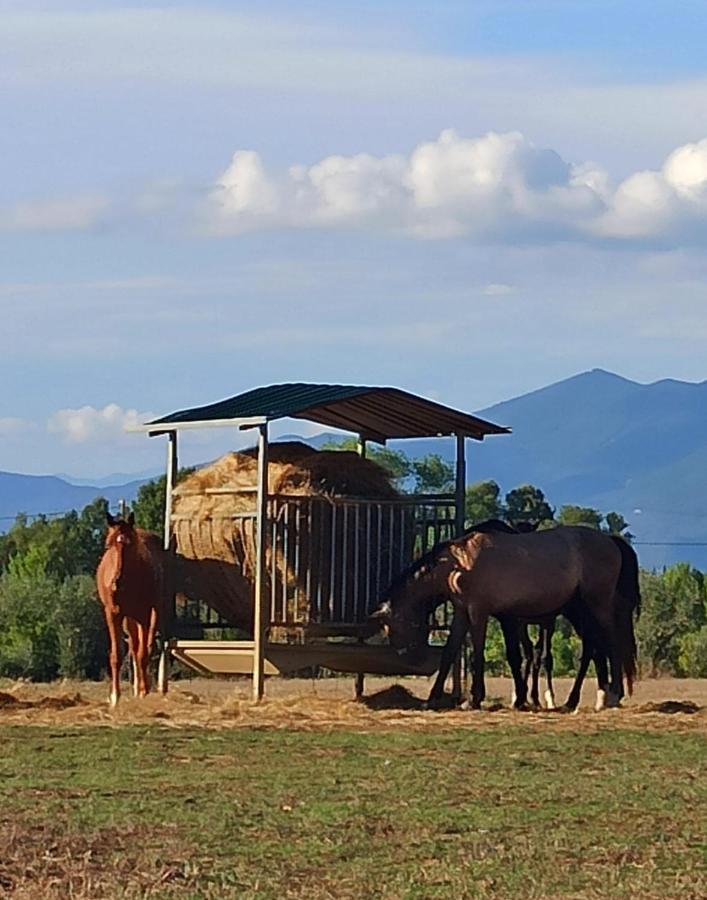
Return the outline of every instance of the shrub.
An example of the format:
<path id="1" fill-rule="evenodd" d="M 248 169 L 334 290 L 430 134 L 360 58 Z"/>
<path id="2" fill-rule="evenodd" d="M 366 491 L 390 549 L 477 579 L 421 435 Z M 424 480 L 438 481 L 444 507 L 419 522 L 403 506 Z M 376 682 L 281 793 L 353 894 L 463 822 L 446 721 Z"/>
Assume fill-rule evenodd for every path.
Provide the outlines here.
<path id="1" fill-rule="evenodd" d="M 66 578 L 60 588 L 55 616 L 58 645 L 58 668 L 60 676 L 76 678 L 100 678 L 106 665 L 107 653 L 107 633 L 102 610 L 96 594 L 95 580 L 90 576 L 80 575 Z"/>

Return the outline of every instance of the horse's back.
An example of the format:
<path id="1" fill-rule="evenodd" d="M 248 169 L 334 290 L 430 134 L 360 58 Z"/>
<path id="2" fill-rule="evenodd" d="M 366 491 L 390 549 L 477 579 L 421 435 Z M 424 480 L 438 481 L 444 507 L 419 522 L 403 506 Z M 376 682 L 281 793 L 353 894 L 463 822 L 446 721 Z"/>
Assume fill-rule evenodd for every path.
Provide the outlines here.
<path id="1" fill-rule="evenodd" d="M 615 585 L 620 567 L 620 553 L 607 535 L 590 528 L 579 526 L 560 526 L 548 530 L 515 534 L 502 532 L 479 535 L 474 550 L 469 556 L 469 583 L 477 590 L 500 597 L 505 595 L 514 604 L 523 597 L 533 604 L 544 600 L 550 605 L 555 601 L 563 603 L 577 590 L 590 593 L 604 592 Z"/>

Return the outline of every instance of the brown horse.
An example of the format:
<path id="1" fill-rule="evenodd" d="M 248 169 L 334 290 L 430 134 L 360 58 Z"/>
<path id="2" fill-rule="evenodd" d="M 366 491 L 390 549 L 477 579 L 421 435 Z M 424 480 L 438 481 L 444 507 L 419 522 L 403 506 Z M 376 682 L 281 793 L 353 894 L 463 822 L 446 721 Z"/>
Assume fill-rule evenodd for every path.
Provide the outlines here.
<path id="1" fill-rule="evenodd" d="M 127 633 L 129 650 L 134 663 L 135 673 L 134 689 L 137 695 L 144 697 L 150 690 L 148 666 L 163 611 L 163 552 L 159 536 L 134 526 L 134 514 L 130 514 L 127 520 L 113 517 L 107 513 L 108 530 L 106 536 L 104 553 L 99 563 L 96 575 L 98 592 L 103 608 L 110 639 L 109 662 L 111 674 L 110 705 L 116 707 L 120 692 L 119 680 L 122 651 L 121 630 Z"/>
<path id="2" fill-rule="evenodd" d="M 499 532 L 473 532 L 451 542 L 416 563 L 392 585 L 376 615 L 387 625 L 391 643 L 400 653 L 412 657 L 427 652 L 427 614 L 445 597 L 451 597 L 456 608 L 445 656 L 453 658 L 469 630 L 472 638 L 474 661 L 470 706 L 478 709 L 484 697 L 484 648 L 488 616 L 497 617 L 503 627 L 519 700 L 526 689 L 520 674 L 517 620 L 533 621 L 564 612 L 584 638 L 589 659 L 594 652 L 608 656 L 611 665 L 610 700 L 617 704 L 624 691 L 622 677 L 625 673 L 630 690 L 635 671 L 635 641 L 633 631 L 633 613 L 641 602 L 633 569 L 627 570 L 628 556 L 635 553 L 626 545 L 625 552 L 612 537 L 589 528 L 561 526 L 550 530 L 523 534 Z"/>

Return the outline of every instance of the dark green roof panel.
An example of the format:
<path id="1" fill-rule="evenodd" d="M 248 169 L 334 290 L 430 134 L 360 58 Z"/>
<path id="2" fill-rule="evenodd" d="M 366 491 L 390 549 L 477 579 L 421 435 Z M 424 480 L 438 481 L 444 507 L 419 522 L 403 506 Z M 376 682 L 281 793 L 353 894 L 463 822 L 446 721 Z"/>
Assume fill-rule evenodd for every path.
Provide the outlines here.
<path id="1" fill-rule="evenodd" d="M 508 433 L 509 429 L 399 389 L 387 387 L 292 383 L 258 388 L 210 405 L 180 411 L 149 423 L 163 430 L 165 425 L 173 424 L 204 423 L 260 417 L 270 421 L 282 418 L 298 418 L 360 434 L 369 439 L 386 440 L 391 438 L 432 437 L 440 435 L 463 434 L 479 440 L 489 434 Z"/>
<path id="2" fill-rule="evenodd" d="M 221 419 L 245 418 L 262 416 L 271 420 L 296 416 L 301 410 L 317 405 L 330 403 L 370 391 L 371 387 L 317 384 L 293 383 L 267 386 L 254 389 L 233 397 L 208 405 L 177 412 L 159 419 L 155 423 L 207 421 Z"/>

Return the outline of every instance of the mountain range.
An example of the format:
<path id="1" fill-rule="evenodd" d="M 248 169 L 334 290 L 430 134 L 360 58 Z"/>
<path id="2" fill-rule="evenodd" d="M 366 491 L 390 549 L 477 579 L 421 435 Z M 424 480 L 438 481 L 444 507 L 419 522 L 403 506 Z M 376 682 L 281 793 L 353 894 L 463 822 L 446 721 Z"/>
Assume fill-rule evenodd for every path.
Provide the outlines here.
<path id="1" fill-rule="evenodd" d="M 539 486 L 554 507 L 571 503 L 621 513 L 629 522 L 643 566 L 654 567 L 685 559 L 707 570 L 707 382 L 689 383 L 668 379 L 644 385 L 597 368 L 479 411 L 479 416 L 513 428 L 513 435 L 487 438 L 483 443 L 469 442 L 467 453 L 468 482 L 494 478 L 505 492 L 525 482 Z M 120 498 L 133 499 L 146 474 L 123 476 L 125 483 L 73 484 L 58 476 L 33 476 L 0 472 L 0 527 L 21 511 L 29 513 L 80 508 L 100 494 L 114 503 Z M 449 460 L 453 459 L 453 442 L 448 439 L 393 441 L 390 445 L 414 458 L 434 451 Z M 309 442 L 318 446 L 331 436 L 320 435 Z"/>

